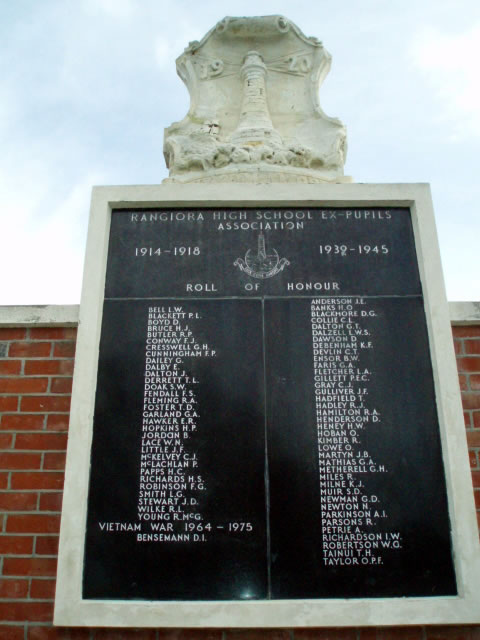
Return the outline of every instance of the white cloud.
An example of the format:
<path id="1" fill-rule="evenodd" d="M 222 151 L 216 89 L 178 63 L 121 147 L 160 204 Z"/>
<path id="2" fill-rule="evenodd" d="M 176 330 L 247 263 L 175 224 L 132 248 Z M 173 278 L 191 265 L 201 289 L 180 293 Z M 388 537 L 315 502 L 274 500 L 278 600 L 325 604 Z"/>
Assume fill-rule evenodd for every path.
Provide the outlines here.
<path id="1" fill-rule="evenodd" d="M 132 0 L 84 0 L 84 9 L 89 13 L 97 13 L 102 12 L 113 18 L 125 19 L 130 17 L 132 15 L 134 7 Z"/>
<path id="2" fill-rule="evenodd" d="M 436 93 L 438 98 L 445 103 L 442 112 L 443 118 L 453 121 L 454 138 L 467 138 L 472 135 L 480 136 L 480 88 L 478 67 L 480 59 L 480 24 L 476 24 L 460 33 L 451 33 L 430 27 L 425 28 L 414 37 L 410 51 L 413 62 L 423 74 L 427 82 Z"/>
<path id="3" fill-rule="evenodd" d="M 172 66 L 176 58 L 181 54 L 191 41 L 200 39 L 202 35 L 193 23 L 178 19 L 176 21 L 175 38 L 171 38 L 168 34 L 163 34 L 155 38 L 154 45 L 155 60 L 160 68 L 166 68 Z"/>
<path id="4" fill-rule="evenodd" d="M 159 67 L 163 68 L 167 66 L 167 64 L 171 64 L 171 49 L 166 37 L 160 36 L 155 39 L 154 46 L 155 59 Z"/>
<path id="5" fill-rule="evenodd" d="M 37 203 L 42 200 L 43 190 L 48 190 L 51 198 L 53 185 L 46 184 L 41 180 L 31 184 L 15 197 L 10 189 L 11 198 L 2 202 L 8 213 L 4 221 L 4 227 L 8 241 L 4 243 L 2 251 L 3 274 L 9 276 L 2 279 L 2 304 L 25 304 L 26 299 L 32 304 L 59 303 L 77 303 L 80 296 L 81 277 L 86 231 L 86 213 L 89 207 L 91 185 L 104 182 L 104 176 L 88 174 L 72 187 L 63 199 L 53 205 L 53 209 L 41 218 Z"/>

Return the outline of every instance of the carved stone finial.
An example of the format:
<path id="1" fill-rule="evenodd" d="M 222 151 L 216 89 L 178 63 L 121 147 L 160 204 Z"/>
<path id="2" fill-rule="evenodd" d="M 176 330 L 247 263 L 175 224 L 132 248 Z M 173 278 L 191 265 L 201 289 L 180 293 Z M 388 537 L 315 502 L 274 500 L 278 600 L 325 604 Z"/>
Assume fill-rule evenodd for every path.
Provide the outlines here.
<path id="1" fill-rule="evenodd" d="M 177 60 L 177 71 L 190 92 L 191 106 L 185 118 L 165 129 L 164 152 L 171 176 L 165 181 L 184 182 L 327 182 L 350 181 L 342 175 L 346 149 L 346 131 L 341 122 L 324 114 L 318 103 L 318 89 L 330 67 L 331 57 L 316 38 L 308 38 L 292 23 L 281 15 L 249 18 L 224 18 L 199 42 L 192 42 Z"/>

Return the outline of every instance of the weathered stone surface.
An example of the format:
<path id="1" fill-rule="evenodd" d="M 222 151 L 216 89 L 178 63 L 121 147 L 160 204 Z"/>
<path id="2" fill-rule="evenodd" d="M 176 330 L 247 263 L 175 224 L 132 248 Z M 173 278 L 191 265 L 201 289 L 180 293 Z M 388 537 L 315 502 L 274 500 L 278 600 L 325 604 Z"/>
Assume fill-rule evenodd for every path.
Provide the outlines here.
<path id="1" fill-rule="evenodd" d="M 191 42 L 177 61 L 177 71 L 190 92 L 191 105 L 188 113 L 182 121 L 173 124 L 165 130 L 164 153 L 170 172 L 167 182 L 337 182 L 351 181 L 342 175 L 346 152 L 346 130 L 339 120 L 325 115 L 318 104 L 318 88 L 330 69 L 331 57 L 317 38 L 308 38 L 292 23 L 281 15 L 249 18 L 224 18 L 199 42 Z"/>

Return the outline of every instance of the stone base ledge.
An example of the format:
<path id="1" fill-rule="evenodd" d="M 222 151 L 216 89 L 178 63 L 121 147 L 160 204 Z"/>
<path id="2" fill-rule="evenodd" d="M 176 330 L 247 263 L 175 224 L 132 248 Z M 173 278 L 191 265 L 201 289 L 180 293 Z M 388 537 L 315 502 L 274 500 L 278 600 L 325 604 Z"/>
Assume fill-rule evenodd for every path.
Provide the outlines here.
<path id="1" fill-rule="evenodd" d="M 58 326 L 69 327 L 78 325 L 79 305 L 37 305 L 35 306 L 0 306 L 0 326 L 7 327 L 27 327 L 31 326 L 42 327 Z"/>
<path id="2" fill-rule="evenodd" d="M 454 325 L 465 325 L 480 324 L 480 302 L 471 301 L 466 301 L 464 302 L 449 302 L 449 311 L 451 323 Z"/>

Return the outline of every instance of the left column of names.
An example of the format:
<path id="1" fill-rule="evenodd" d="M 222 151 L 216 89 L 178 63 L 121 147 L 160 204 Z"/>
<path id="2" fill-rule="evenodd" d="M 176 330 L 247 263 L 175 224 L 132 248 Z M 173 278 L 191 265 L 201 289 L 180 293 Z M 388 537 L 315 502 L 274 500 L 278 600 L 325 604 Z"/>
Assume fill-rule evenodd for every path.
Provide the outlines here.
<path id="1" fill-rule="evenodd" d="M 206 490 L 205 483 L 197 453 L 191 445 L 191 436 L 199 427 L 198 399 L 195 389 L 199 381 L 185 369 L 185 361 L 194 358 L 214 358 L 217 353 L 206 344 L 200 344 L 196 340 L 193 327 L 200 318 L 199 312 L 187 312 L 184 306 L 178 305 L 149 306 L 148 313 L 145 360 L 145 374 L 138 509 L 138 520 L 149 524 L 151 531 L 137 534 L 137 542 L 201 542 L 206 540 L 206 533 L 211 527 L 204 519 L 199 507 L 201 494 Z"/>

